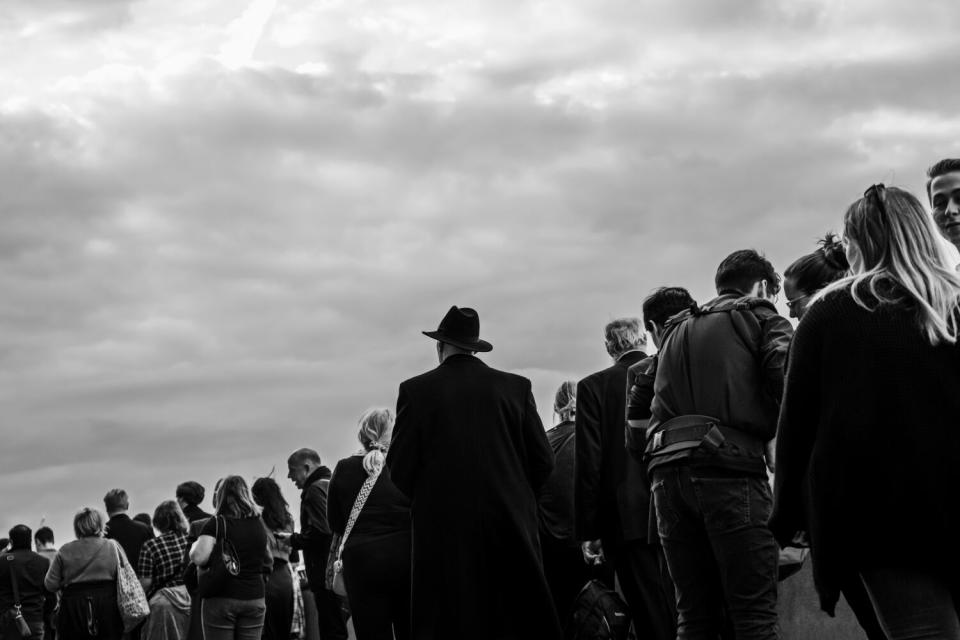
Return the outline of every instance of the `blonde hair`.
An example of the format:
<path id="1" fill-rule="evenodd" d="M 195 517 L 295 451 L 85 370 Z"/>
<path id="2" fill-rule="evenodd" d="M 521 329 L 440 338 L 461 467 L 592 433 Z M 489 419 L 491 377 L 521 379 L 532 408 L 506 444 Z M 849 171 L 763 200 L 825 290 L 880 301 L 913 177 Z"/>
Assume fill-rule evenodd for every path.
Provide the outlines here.
<path id="1" fill-rule="evenodd" d="M 85 507 L 76 513 L 73 522 L 74 531 L 77 538 L 96 537 L 103 537 L 105 530 L 105 520 L 103 514 L 97 509 L 90 507 Z"/>
<path id="2" fill-rule="evenodd" d="M 253 500 L 250 490 L 246 482 L 241 476 L 232 475 L 224 478 L 215 493 L 216 514 L 239 519 L 257 517 L 260 513 L 260 509 Z"/>
<path id="3" fill-rule="evenodd" d="M 852 273 L 825 288 L 812 299 L 814 303 L 833 291 L 848 288 L 857 305 L 872 312 L 875 307 L 862 296 L 864 288 L 879 304 L 893 304 L 902 299 L 889 292 L 889 285 L 894 284 L 903 289 L 918 306 L 919 327 L 933 346 L 942 343 L 955 344 L 958 337 L 958 311 L 960 307 L 960 278 L 949 263 L 946 252 L 934 228 L 932 220 L 918 200 L 906 190 L 878 185 L 870 189 L 847 209 L 844 220 L 844 236 L 855 244 L 861 256 L 859 264 L 851 265 Z"/>
<path id="4" fill-rule="evenodd" d="M 553 407 L 554 411 L 562 421 L 567 421 L 572 420 L 576 413 L 576 403 L 577 383 L 573 381 L 564 381 L 560 386 L 556 392 Z"/>
<path id="5" fill-rule="evenodd" d="M 358 439 L 363 447 L 365 453 L 363 461 L 363 466 L 368 475 L 379 474 L 383 467 L 385 460 L 385 454 L 389 446 L 395 419 L 393 411 L 388 408 L 372 408 L 363 413 L 358 422 Z"/>
<path id="6" fill-rule="evenodd" d="M 618 358 L 625 353 L 639 347 L 645 343 L 645 332 L 641 327 L 640 318 L 630 317 L 614 319 L 606 325 L 604 330 L 605 344 L 608 354 L 614 358 Z"/>

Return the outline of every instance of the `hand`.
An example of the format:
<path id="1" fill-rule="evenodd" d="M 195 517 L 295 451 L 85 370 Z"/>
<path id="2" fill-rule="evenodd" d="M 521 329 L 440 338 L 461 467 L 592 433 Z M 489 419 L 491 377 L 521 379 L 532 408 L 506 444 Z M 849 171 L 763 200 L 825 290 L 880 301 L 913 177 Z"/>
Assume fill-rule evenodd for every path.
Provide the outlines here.
<path id="1" fill-rule="evenodd" d="M 775 473 L 775 461 L 776 437 L 773 438 L 765 444 L 765 459 L 767 468 L 771 474 Z"/>
<path id="2" fill-rule="evenodd" d="M 605 560 L 601 541 L 599 539 L 592 541 L 586 541 L 581 544 L 581 549 L 585 563 L 592 566 L 602 564 Z"/>

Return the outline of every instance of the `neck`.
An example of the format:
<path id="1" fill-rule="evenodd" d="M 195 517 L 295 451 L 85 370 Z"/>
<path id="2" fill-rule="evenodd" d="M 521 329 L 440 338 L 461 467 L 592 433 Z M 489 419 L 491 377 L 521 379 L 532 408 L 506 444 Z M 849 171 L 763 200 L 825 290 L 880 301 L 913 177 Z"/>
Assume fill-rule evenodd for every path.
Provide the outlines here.
<path id="1" fill-rule="evenodd" d="M 121 510 L 108 511 L 108 517 L 112 518 L 118 515 L 124 515 L 127 513 L 127 509 L 119 509 Z"/>

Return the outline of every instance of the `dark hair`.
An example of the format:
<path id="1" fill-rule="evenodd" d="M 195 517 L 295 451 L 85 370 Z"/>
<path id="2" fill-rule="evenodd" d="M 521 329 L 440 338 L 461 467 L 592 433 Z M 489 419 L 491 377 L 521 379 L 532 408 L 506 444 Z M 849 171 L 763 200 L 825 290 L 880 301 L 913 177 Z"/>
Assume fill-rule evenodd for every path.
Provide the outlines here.
<path id="1" fill-rule="evenodd" d="M 145 512 L 136 514 L 132 519 L 133 520 L 143 524 L 152 529 L 153 525 L 153 522 L 149 514 Z"/>
<path id="2" fill-rule="evenodd" d="M 273 531 L 286 530 L 293 526 L 293 518 L 289 511 L 289 505 L 285 499 L 277 482 L 271 478 L 261 477 L 254 481 L 251 491 L 254 500 L 262 509 L 262 517 L 267 527 Z"/>
<path id="3" fill-rule="evenodd" d="M 5 550 L 9 543 L 10 542 L 8 538 L 0 538 L 0 551 Z"/>
<path id="4" fill-rule="evenodd" d="M 947 174 L 960 171 L 960 159 L 955 159 L 947 158 L 939 161 L 930 167 L 927 171 L 927 175 L 928 179 L 926 183 L 926 190 L 929 202 L 931 196 L 931 185 L 934 178 Z"/>
<path id="5" fill-rule="evenodd" d="M 35 541 L 44 544 L 54 544 L 54 535 L 52 529 L 46 526 L 38 528 L 34 535 Z"/>
<path id="6" fill-rule="evenodd" d="M 27 525 L 19 524 L 11 528 L 8 534 L 10 543 L 11 549 L 30 549 L 32 540 L 32 530 Z"/>
<path id="7" fill-rule="evenodd" d="M 725 290 L 734 290 L 744 295 L 748 293 L 754 283 L 761 280 L 766 280 L 768 284 L 768 293 L 777 294 L 780 290 L 780 277 L 776 272 L 772 264 L 763 256 L 755 250 L 748 249 L 733 252 L 722 261 L 717 270 L 715 278 L 715 285 L 718 292 Z"/>
<path id="8" fill-rule="evenodd" d="M 833 282 L 846 275 L 850 267 L 842 244 L 833 233 L 828 233 L 824 238 L 818 241 L 819 249 L 796 260 L 785 270 L 784 277 L 792 279 L 797 289 L 807 294 L 813 294 Z"/>
<path id="9" fill-rule="evenodd" d="M 125 510 L 129 508 L 129 501 L 127 493 L 122 489 L 111 489 L 104 497 L 103 499 L 106 511 L 109 513 L 118 509 Z"/>
<path id="10" fill-rule="evenodd" d="M 161 502 L 156 508 L 153 517 L 153 526 L 162 533 L 168 533 L 172 532 L 182 534 L 186 534 L 188 530 L 188 522 L 179 505 L 174 499 Z"/>
<path id="11" fill-rule="evenodd" d="M 192 506 L 197 506 L 203 501 L 205 494 L 205 489 L 200 483 L 193 481 L 186 481 L 177 486 L 176 491 L 176 497 L 182 500 Z"/>
<path id="12" fill-rule="evenodd" d="M 660 287 L 644 299 L 642 306 L 642 311 L 644 319 L 644 324 L 647 329 L 652 329 L 651 322 L 662 326 L 671 317 L 687 309 L 696 304 L 694 300 L 687 289 L 680 287 Z"/>

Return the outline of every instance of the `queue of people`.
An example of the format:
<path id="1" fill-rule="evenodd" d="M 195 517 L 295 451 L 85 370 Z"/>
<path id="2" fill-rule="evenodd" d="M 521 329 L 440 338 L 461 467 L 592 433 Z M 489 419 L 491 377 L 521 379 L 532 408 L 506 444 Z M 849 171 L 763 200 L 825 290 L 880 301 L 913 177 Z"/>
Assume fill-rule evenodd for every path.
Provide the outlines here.
<path id="1" fill-rule="evenodd" d="M 427 337 L 434 341 L 439 366 L 400 384 L 396 409 L 369 409 L 358 421 L 359 452 L 328 468 L 314 449 L 300 448 L 288 457 L 288 477 L 301 491 L 299 532 L 277 482 L 261 477 L 250 486 L 237 474 L 217 482 L 211 515 L 200 510 L 204 487 L 190 481 L 154 510 L 150 528 L 129 518 L 126 492 L 111 489 L 104 499 L 107 514 L 85 507 L 74 518 L 75 539 L 55 551 L 51 533 L 38 531 L 32 552 L 28 527 L 14 526 L 0 570 L 0 637 L 121 638 L 125 627 L 117 607 L 117 572 L 126 558 L 136 567 L 152 612 L 137 632 L 142 638 L 272 639 L 304 636 L 303 592 L 295 566 L 301 554 L 322 640 L 346 639 L 349 615 L 358 640 L 560 638 L 574 625 L 578 594 L 587 579 L 599 579 L 622 592 L 638 639 L 778 639 L 777 601 L 780 558 L 787 547 L 809 547 L 821 606 L 830 615 L 844 597 L 869 639 L 960 638 L 960 559 L 954 550 L 960 523 L 951 490 L 960 484 L 960 392 L 960 278 L 937 234 L 960 248 L 960 160 L 943 160 L 929 169 L 927 191 L 932 217 L 915 196 L 901 189 L 874 184 L 845 211 L 840 238 L 831 234 L 780 274 L 755 250 L 736 250 L 721 262 L 713 278 L 717 296 L 701 305 L 682 286 L 661 286 L 644 300 L 640 318 L 615 319 L 603 331 L 610 367 L 559 386 L 553 406 L 559 424 L 545 432 L 527 378 L 492 368 L 476 356 L 494 349 L 481 335 L 478 312 L 454 305 Z M 782 290 L 796 330 L 774 305 Z M 646 353 L 648 334 L 657 353 Z"/>

